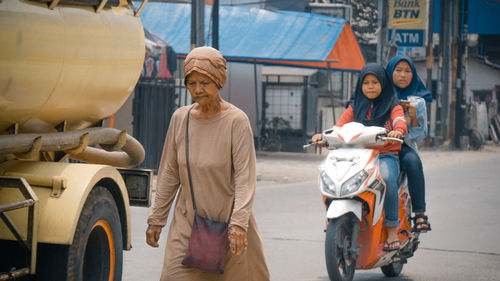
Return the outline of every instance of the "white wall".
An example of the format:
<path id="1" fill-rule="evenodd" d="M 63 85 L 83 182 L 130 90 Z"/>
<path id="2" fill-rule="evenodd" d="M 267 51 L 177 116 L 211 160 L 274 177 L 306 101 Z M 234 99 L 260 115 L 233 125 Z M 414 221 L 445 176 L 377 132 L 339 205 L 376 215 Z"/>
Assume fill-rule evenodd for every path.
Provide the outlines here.
<path id="1" fill-rule="evenodd" d="M 500 70 L 487 65 L 477 59 L 472 58 L 467 60 L 466 67 L 466 101 L 468 101 L 470 96 L 471 98 L 473 90 L 492 90 L 494 94 L 496 84 L 497 85 L 500 85 Z M 492 98 L 495 99 L 495 97 Z"/>
<path id="2" fill-rule="evenodd" d="M 424 61 L 415 61 L 414 64 L 418 75 L 421 79 L 425 86 L 427 78 L 427 73 L 426 62 Z M 436 75 L 432 75 L 436 77 L 438 76 Z M 434 69 L 433 72 L 436 72 Z"/>
<path id="3" fill-rule="evenodd" d="M 258 136 L 259 134 L 257 127 L 256 101 L 254 73 L 254 64 L 227 62 L 228 72 L 228 78 L 226 84 L 222 89 L 220 93 L 222 98 L 244 111 L 247 115 L 251 123 L 254 136 Z M 262 91 L 261 66 L 256 64 L 257 82 L 257 87 L 258 111 L 261 112 L 262 108 Z"/>

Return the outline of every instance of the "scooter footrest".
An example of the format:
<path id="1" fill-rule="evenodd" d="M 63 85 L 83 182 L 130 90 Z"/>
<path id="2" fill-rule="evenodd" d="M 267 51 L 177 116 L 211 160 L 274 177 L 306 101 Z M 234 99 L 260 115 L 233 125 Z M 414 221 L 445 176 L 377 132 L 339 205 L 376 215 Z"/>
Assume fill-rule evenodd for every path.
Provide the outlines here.
<path id="1" fill-rule="evenodd" d="M 407 257 L 403 256 L 400 255 L 400 254 L 396 254 L 398 255 L 393 256 L 392 261 L 393 263 L 397 262 L 399 263 L 406 264 L 407 262 Z"/>

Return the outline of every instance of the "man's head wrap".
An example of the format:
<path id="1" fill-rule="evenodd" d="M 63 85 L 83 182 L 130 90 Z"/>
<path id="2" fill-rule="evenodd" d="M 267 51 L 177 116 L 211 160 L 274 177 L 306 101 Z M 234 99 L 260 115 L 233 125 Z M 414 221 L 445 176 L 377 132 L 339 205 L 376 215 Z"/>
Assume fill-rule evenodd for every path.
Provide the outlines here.
<path id="1" fill-rule="evenodd" d="M 205 46 L 203 47 L 199 47 L 192 49 L 185 59 L 184 64 L 184 77 L 185 83 L 188 75 L 195 71 L 196 71 L 207 76 L 216 83 L 219 88 L 222 88 L 225 84 L 227 78 L 227 74 L 226 61 L 223 57 L 221 52 L 211 47 Z"/>

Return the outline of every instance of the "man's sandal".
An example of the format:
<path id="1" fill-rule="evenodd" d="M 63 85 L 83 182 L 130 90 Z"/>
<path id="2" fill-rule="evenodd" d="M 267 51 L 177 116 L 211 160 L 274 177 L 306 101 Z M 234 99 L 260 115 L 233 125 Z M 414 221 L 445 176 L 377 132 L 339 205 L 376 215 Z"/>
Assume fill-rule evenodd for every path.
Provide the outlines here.
<path id="1" fill-rule="evenodd" d="M 421 214 L 419 214 L 412 217 L 412 219 L 414 221 L 414 225 L 412 229 L 412 232 L 424 233 L 428 231 L 431 231 L 431 225 L 428 220 L 428 216 Z M 423 219 L 423 221 L 419 221 L 417 222 L 418 219 Z"/>
<path id="2" fill-rule="evenodd" d="M 399 239 L 389 243 L 386 239 L 383 249 L 383 250 L 387 252 L 399 250 L 400 249 L 401 241 Z M 395 247 L 392 245 L 399 243 L 400 245 Z"/>

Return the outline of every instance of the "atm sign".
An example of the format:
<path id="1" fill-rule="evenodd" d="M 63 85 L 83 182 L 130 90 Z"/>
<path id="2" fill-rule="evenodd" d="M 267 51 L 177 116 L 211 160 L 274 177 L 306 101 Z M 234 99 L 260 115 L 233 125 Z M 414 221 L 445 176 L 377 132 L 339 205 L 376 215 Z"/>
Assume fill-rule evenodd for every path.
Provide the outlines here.
<path id="1" fill-rule="evenodd" d="M 397 46 L 402 47 L 416 47 L 423 46 L 424 44 L 424 30 L 408 30 L 404 29 L 402 30 L 396 30 L 395 35 L 394 42 Z M 393 40 L 392 39 L 392 31 L 394 30 L 389 30 L 389 41 Z"/>

